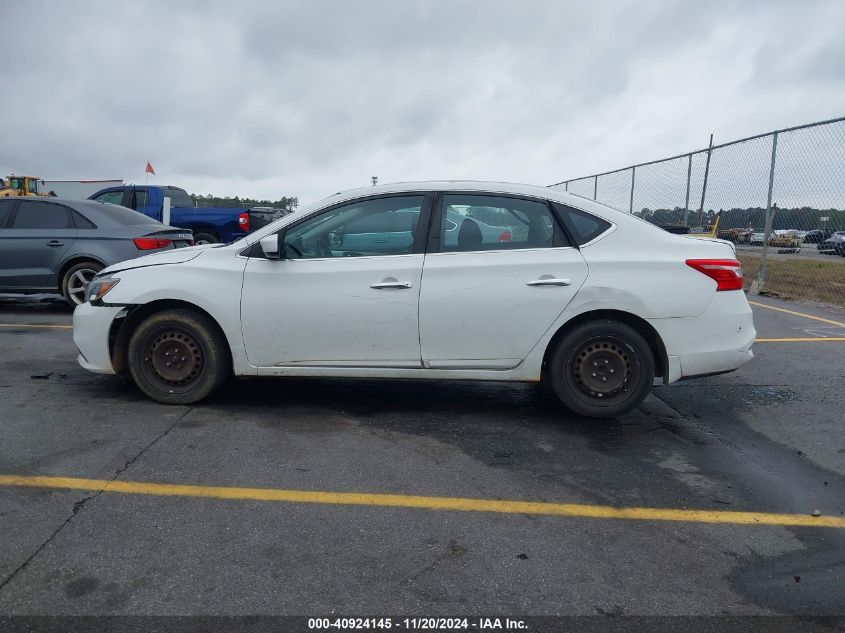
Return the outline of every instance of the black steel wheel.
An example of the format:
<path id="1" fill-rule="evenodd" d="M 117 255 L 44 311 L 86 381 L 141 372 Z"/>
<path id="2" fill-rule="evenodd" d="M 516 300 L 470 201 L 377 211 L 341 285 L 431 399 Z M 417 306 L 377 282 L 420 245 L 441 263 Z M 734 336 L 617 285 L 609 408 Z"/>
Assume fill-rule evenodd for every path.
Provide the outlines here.
<path id="1" fill-rule="evenodd" d="M 139 388 L 154 400 L 169 404 L 188 404 L 204 399 L 220 386 L 231 372 L 231 356 L 225 339 L 217 326 L 205 315 L 188 310 L 168 310 L 151 315 L 142 322 L 130 337 L 128 353 L 128 365 L 131 376 Z"/>
<path id="2" fill-rule="evenodd" d="M 654 358 L 647 342 L 639 332 L 627 324 L 609 320 L 582 322 L 559 339 L 548 360 L 544 376 L 561 402 L 574 413 L 588 417 L 609 418 L 617 417 L 639 405 L 646 396 L 654 378 Z"/>

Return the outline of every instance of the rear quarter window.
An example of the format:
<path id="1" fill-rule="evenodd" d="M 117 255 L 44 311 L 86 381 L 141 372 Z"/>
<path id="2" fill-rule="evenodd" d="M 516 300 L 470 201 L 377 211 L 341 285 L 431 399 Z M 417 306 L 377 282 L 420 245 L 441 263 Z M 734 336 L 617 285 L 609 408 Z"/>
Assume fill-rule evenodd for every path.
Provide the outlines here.
<path id="1" fill-rule="evenodd" d="M 95 223 L 90 220 L 82 214 L 76 210 L 72 210 L 72 217 L 75 225 L 77 229 L 96 229 L 97 227 Z"/>
<path id="2" fill-rule="evenodd" d="M 554 205 L 557 212 L 571 232 L 576 243 L 580 246 L 590 242 L 604 233 L 611 228 L 612 224 L 605 220 L 589 213 L 556 202 Z"/>

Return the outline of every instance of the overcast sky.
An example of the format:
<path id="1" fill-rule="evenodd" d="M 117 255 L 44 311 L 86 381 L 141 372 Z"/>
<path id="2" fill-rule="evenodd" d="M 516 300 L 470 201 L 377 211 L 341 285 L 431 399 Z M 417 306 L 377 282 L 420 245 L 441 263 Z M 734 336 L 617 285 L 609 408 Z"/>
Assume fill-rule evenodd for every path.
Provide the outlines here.
<path id="1" fill-rule="evenodd" d="M 492 179 L 544 184 L 702 147 L 713 130 L 716 142 L 844 114 L 845 1 L 645 2 L 495 2 L 487 1 L 283 2 L 153 2 L 138 2 L 6 2 L 0 19 L 0 74 L 3 132 L 0 136 L 0 174 L 32 174 L 48 179 L 122 179 L 142 183 L 148 159 L 158 172 L 151 182 L 181 186 L 192 192 L 275 198 L 294 194 L 306 203 L 343 189 L 367 185 L 374 174 L 383 182 L 428 179 Z"/>

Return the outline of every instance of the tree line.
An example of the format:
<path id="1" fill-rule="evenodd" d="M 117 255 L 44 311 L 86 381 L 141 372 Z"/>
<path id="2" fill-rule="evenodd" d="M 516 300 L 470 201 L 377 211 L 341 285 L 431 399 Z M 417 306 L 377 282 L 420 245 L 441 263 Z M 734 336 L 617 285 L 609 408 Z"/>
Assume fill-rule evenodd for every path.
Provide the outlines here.
<path id="1" fill-rule="evenodd" d="M 717 213 L 721 213 L 720 228 L 724 229 L 737 228 L 753 228 L 762 229 L 765 225 L 766 209 L 759 207 L 748 208 L 710 209 L 704 211 L 700 223 L 698 211 L 676 207 L 672 209 L 653 209 L 645 208 L 634 214 L 657 225 L 674 225 L 703 226 L 713 222 Z M 782 208 L 773 204 L 773 230 L 785 230 L 789 229 L 806 230 L 822 228 L 845 229 L 845 210 L 835 209 L 818 209 L 810 207 Z M 822 222 L 823 217 L 829 218 Z"/>
<path id="2" fill-rule="evenodd" d="M 197 207 L 232 207 L 245 208 L 261 206 L 277 208 L 292 211 L 298 207 L 298 197 L 286 197 L 284 196 L 277 200 L 242 198 L 238 196 L 213 196 L 209 194 L 189 194 Z"/>

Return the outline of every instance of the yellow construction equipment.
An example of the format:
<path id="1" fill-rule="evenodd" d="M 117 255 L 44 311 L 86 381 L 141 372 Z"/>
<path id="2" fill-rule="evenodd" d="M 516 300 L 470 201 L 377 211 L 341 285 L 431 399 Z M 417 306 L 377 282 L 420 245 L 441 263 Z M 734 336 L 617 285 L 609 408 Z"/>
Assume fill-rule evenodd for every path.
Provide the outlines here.
<path id="1" fill-rule="evenodd" d="M 38 177 L 32 176 L 20 176 L 10 175 L 5 181 L 0 177 L 0 197 L 23 196 L 51 196 L 53 192 L 46 192 L 42 191 L 40 185 L 43 185 L 44 181 Z"/>
<path id="2" fill-rule="evenodd" d="M 711 237 L 716 238 L 718 234 L 718 230 L 719 222 L 721 218 L 721 212 L 716 214 L 715 220 L 713 224 L 707 226 L 704 233 L 691 233 L 687 235 L 698 237 Z"/>

